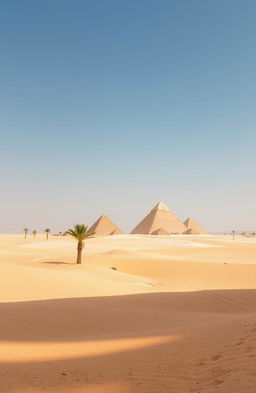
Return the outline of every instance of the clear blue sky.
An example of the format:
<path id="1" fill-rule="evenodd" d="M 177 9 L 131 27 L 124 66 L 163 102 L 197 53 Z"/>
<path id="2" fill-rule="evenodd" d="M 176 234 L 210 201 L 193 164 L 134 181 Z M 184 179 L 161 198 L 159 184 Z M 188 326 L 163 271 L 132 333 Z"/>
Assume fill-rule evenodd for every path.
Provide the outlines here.
<path id="1" fill-rule="evenodd" d="M 21 0 L 5 0 L 0 4 L 0 132 L 1 136 L 0 153 L 0 232 L 20 232 L 25 226 L 39 231 L 47 227 L 57 230 L 64 230 L 76 223 L 93 223 L 102 213 L 106 213 L 124 230 L 131 230 L 153 205 L 162 199 L 181 220 L 193 215 L 208 231 L 256 230 L 255 183 L 256 163 L 256 50 L 256 0 Z"/>

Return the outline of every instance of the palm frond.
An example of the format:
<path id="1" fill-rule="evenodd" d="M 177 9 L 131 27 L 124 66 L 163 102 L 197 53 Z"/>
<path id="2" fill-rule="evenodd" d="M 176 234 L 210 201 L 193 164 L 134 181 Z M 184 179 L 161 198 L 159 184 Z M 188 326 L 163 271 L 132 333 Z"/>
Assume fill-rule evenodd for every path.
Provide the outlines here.
<path id="1" fill-rule="evenodd" d="M 74 226 L 74 229 L 70 229 L 67 231 L 67 235 L 68 234 L 75 238 L 79 241 L 82 241 L 89 238 L 93 237 L 94 233 L 88 231 L 88 226 L 86 226 L 83 224 L 78 224 Z"/>

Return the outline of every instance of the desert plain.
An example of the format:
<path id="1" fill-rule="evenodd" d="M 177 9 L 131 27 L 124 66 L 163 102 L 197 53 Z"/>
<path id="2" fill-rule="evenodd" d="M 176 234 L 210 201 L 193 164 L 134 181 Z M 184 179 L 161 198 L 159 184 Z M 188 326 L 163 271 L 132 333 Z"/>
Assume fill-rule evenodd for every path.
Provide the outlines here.
<path id="1" fill-rule="evenodd" d="M 29 236 L 25 240 L 23 235 L 0 235 L 0 393 L 53 393 L 57 392 L 72 393 L 227 393 L 256 392 L 256 238 L 206 235 L 176 235 L 168 236 L 128 235 L 98 236 L 85 242 L 82 265 L 76 265 L 76 241 L 70 237 L 51 236 L 46 240 L 45 235 Z"/>

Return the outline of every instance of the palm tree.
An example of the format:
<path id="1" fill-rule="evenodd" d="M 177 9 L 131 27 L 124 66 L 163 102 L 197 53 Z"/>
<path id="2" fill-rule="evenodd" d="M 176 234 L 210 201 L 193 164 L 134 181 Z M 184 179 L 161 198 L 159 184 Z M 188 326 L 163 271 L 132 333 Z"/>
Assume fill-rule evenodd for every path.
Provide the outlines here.
<path id="1" fill-rule="evenodd" d="M 73 237 L 78 240 L 77 251 L 77 264 L 81 264 L 82 260 L 82 250 L 84 246 L 84 245 L 83 241 L 92 237 L 93 237 L 94 233 L 95 232 L 89 232 L 88 227 L 82 224 L 78 224 L 74 226 L 74 229 L 69 229 L 67 232 L 67 234 L 71 235 Z"/>
<path id="2" fill-rule="evenodd" d="M 44 232 L 46 233 L 46 238 L 48 241 L 49 233 L 52 231 L 48 228 L 46 228 Z"/>
<path id="3" fill-rule="evenodd" d="M 28 231 L 28 228 L 24 228 L 23 232 L 24 232 L 25 236 L 25 240 L 26 239 Z"/>
<path id="4" fill-rule="evenodd" d="M 37 231 L 35 230 L 33 230 L 32 233 L 35 239 L 36 233 L 37 235 Z"/>
<path id="5" fill-rule="evenodd" d="M 235 232 L 233 229 L 232 234 L 233 239 L 234 241 Z"/>

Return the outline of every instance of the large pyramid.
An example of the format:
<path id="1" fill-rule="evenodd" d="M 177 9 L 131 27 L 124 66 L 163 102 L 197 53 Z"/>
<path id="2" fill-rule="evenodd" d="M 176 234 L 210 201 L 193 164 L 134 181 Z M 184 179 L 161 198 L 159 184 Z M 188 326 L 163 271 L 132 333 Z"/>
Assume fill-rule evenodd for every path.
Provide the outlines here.
<path id="1" fill-rule="evenodd" d="M 169 232 L 163 228 L 158 228 L 158 229 L 152 232 L 151 234 L 154 235 L 169 235 Z"/>
<path id="2" fill-rule="evenodd" d="M 94 232 L 97 235 L 107 235 L 122 234 L 122 232 L 106 215 L 102 215 L 89 229 L 90 232 Z"/>
<path id="3" fill-rule="evenodd" d="M 173 233 L 183 233 L 187 229 L 183 223 L 175 216 L 163 202 L 159 202 L 150 212 L 131 232 L 133 234 L 151 234 L 159 230 L 160 228 L 170 234 Z"/>
<path id="4" fill-rule="evenodd" d="M 183 233 L 192 234 L 207 234 L 207 232 L 192 218 L 190 216 L 188 219 L 184 221 L 184 224 L 186 228 L 186 231 Z"/>

